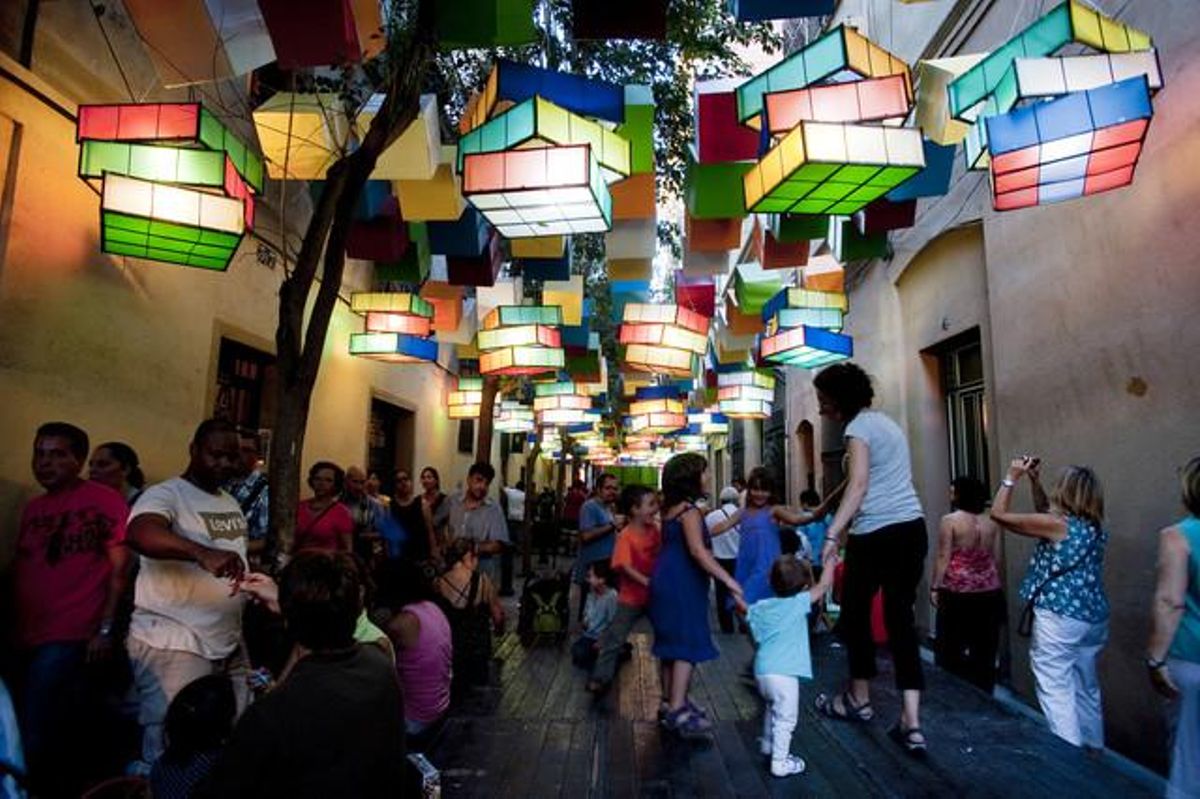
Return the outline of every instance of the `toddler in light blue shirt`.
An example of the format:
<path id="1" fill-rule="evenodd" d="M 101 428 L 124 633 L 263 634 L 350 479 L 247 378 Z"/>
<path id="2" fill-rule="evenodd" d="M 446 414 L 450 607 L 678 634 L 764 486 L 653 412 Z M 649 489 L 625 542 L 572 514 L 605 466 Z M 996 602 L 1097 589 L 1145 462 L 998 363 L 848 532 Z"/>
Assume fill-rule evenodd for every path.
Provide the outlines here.
<path id="1" fill-rule="evenodd" d="M 833 568 L 825 568 L 821 581 L 814 586 L 812 568 L 807 562 L 786 554 L 776 559 L 771 567 L 770 584 L 775 596 L 762 599 L 749 606 L 746 616 L 756 647 L 754 670 L 760 693 L 767 704 L 760 750 L 771 758 L 770 770 L 773 776 L 784 777 L 802 773 L 806 766 L 804 760 L 790 753 L 791 738 L 798 719 L 799 695 L 799 678 L 811 679 L 812 671 L 807 618 L 813 604 L 819 602 L 832 585 Z"/>

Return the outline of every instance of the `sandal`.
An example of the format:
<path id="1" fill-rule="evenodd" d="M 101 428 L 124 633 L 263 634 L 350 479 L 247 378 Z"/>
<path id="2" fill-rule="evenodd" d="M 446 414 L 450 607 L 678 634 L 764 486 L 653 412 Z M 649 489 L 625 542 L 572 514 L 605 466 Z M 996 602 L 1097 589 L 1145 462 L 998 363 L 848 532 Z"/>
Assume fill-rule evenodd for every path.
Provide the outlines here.
<path id="1" fill-rule="evenodd" d="M 668 712 L 663 724 L 667 729 L 675 733 L 685 740 L 708 739 L 713 727 L 712 722 L 685 706 L 676 711 Z"/>
<path id="2" fill-rule="evenodd" d="M 840 695 L 832 697 L 823 693 L 818 695 L 815 701 L 816 710 L 828 718 L 843 721 L 868 722 L 872 720 L 874 716 L 869 700 L 860 705 L 855 704 L 849 691 L 844 691 Z M 841 701 L 841 709 L 839 710 L 835 702 L 839 697 Z"/>
<path id="3" fill-rule="evenodd" d="M 927 754 L 927 742 L 923 733 L 919 727 L 914 727 L 904 730 L 898 722 L 889 732 L 889 736 L 899 744 L 909 756 L 923 759 Z"/>

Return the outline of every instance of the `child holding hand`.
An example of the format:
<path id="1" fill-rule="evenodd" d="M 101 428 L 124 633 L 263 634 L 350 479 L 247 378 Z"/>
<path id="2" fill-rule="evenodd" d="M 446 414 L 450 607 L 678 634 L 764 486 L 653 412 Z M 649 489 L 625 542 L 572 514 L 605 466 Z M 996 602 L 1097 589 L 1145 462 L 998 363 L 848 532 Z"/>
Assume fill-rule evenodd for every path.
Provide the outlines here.
<path id="1" fill-rule="evenodd" d="M 749 604 L 739 603 L 739 612 L 744 612 L 756 645 L 754 671 L 760 693 L 767 704 L 764 720 L 761 753 L 770 757 L 770 773 L 776 777 L 785 777 L 802 773 L 806 767 L 805 760 L 790 753 L 791 738 L 797 722 L 799 706 L 799 678 L 812 679 L 812 669 L 808 635 L 807 617 L 813 605 L 823 597 L 832 585 L 834 568 L 826 568 L 820 581 L 814 587 L 811 565 L 788 554 L 776 558 L 770 569 L 770 585 L 775 595 Z"/>
<path id="2" fill-rule="evenodd" d="M 615 617 L 600 642 L 599 654 L 587 688 L 594 693 L 603 693 L 612 682 L 620 654 L 635 623 L 646 614 L 649 597 L 650 577 L 661 546 L 661 534 L 654 521 L 659 509 L 658 499 L 654 491 L 643 486 L 631 485 L 624 488 L 618 500 L 618 510 L 629 520 L 616 541 L 611 563 L 618 580 L 617 608 Z"/>
<path id="3" fill-rule="evenodd" d="M 611 586 L 611 570 L 608 562 L 601 560 L 590 563 L 587 568 L 586 577 L 588 591 L 584 606 L 584 632 L 572 645 L 572 660 L 580 668 L 591 669 L 597 658 L 600 647 L 600 640 L 607 629 L 611 626 L 617 610 L 617 597 Z"/>

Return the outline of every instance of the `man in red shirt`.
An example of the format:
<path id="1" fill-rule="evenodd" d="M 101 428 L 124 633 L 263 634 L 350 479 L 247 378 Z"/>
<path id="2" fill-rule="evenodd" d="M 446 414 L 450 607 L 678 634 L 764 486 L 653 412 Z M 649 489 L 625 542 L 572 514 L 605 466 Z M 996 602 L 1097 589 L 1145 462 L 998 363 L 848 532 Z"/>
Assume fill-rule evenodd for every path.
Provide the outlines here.
<path id="1" fill-rule="evenodd" d="M 127 504 L 115 489 L 79 477 L 89 453 L 88 435 L 75 425 L 53 421 L 38 428 L 33 446 L 32 471 L 45 493 L 29 501 L 22 512 L 14 568 L 17 645 L 23 667 L 20 693 L 23 737 L 31 779 L 49 794 L 79 779 L 62 755 L 75 749 L 70 738 L 84 726 L 79 717 L 96 698 L 82 695 L 87 664 L 105 660 L 111 655 L 114 615 L 127 579 L 128 552 L 124 545 Z"/>

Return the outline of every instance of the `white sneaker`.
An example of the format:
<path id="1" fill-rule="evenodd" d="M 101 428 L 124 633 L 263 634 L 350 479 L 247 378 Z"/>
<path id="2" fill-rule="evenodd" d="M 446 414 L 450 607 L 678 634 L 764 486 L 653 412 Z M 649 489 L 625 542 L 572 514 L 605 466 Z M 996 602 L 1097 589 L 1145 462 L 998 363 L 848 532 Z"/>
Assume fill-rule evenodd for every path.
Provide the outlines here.
<path id="1" fill-rule="evenodd" d="M 772 754 L 772 743 L 767 739 L 761 736 L 756 739 L 758 743 L 760 754 L 766 757 L 770 757 Z"/>
<path id="2" fill-rule="evenodd" d="M 771 774 L 775 777 L 787 777 L 797 775 L 803 773 L 806 769 L 806 762 L 801 758 L 790 754 L 784 759 L 773 759 L 771 763 Z"/>

